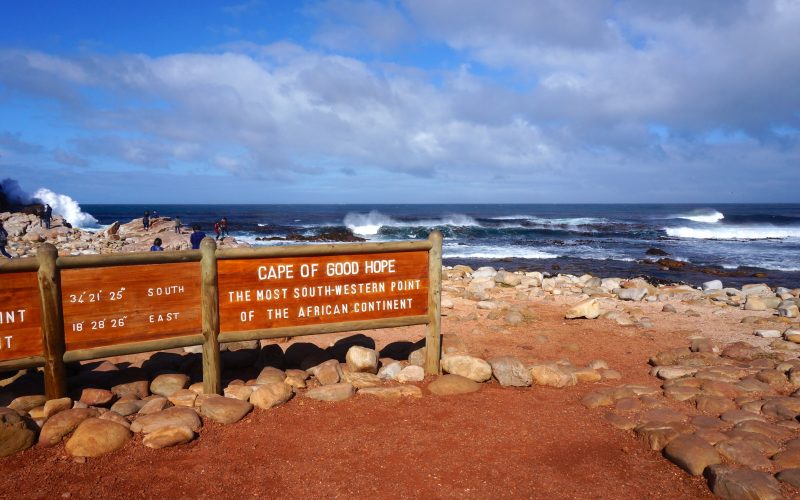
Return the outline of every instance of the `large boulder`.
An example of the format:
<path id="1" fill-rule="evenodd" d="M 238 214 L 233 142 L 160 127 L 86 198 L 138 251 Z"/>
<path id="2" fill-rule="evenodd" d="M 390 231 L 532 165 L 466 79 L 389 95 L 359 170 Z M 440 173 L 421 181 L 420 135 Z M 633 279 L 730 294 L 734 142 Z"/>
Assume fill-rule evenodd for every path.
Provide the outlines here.
<path id="1" fill-rule="evenodd" d="M 470 379 L 476 382 L 483 382 L 490 379 L 492 375 L 492 369 L 490 364 L 481 359 L 466 355 L 444 355 L 441 361 L 441 365 L 443 370 L 448 373 L 462 376 Z"/>
<path id="2" fill-rule="evenodd" d="M 131 433 L 128 428 L 114 421 L 96 418 L 87 418 L 75 430 L 72 436 L 66 443 L 66 450 L 70 455 L 78 457 L 97 457 L 114 451 L 122 447 L 131 437 Z"/>

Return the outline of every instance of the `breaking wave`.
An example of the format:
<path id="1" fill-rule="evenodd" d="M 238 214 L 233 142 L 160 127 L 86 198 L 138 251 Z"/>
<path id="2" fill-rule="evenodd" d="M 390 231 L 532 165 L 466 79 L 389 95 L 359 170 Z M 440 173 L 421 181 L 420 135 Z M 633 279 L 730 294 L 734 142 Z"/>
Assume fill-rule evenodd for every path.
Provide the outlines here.
<path id="1" fill-rule="evenodd" d="M 54 214 L 62 215 L 73 227 L 84 228 L 95 228 L 100 227 L 97 219 L 90 214 L 82 211 L 80 206 L 74 199 L 67 195 L 56 193 L 46 188 L 40 188 L 33 194 L 32 198 L 39 200 L 43 203 L 48 204 L 52 207 Z"/>
<path id="2" fill-rule="evenodd" d="M 724 227 L 705 228 L 685 227 L 666 228 L 665 230 L 668 236 L 680 238 L 722 240 L 750 240 L 773 239 L 800 238 L 800 227 L 784 227 L 730 226 Z"/>
<path id="3" fill-rule="evenodd" d="M 397 228 L 424 227 L 429 228 L 446 226 L 455 227 L 480 227 L 479 223 L 469 216 L 461 214 L 453 214 L 445 216 L 440 219 L 435 219 L 400 221 L 377 211 L 372 211 L 368 213 L 348 213 L 344 218 L 343 224 L 355 234 L 366 236 L 370 236 L 377 235 L 382 228 Z"/>
<path id="4" fill-rule="evenodd" d="M 701 223 L 716 223 L 725 218 L 724 214 L 714 209 L 696 209 L 684 214 L 679 214 L 671 217 L 677 219 L 683 219 Z"/>

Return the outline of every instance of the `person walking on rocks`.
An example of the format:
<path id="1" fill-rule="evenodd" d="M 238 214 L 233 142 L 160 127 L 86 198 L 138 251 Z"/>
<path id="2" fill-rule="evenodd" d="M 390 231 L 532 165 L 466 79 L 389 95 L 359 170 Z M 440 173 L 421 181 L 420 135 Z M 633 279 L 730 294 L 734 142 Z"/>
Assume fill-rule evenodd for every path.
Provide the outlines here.
<path id="1" fill-rule="evenodd" d="M 163 251 L 162 242 L 161 238 L 155 238 L 154 242 L 150 249 L 150 251 Z"/>
<path id="2" fill-rule="evenodd" d="M 52 213 L 52 207 L 48 204 L 46 204 L 42 215 L 42 219 L 44 223 L 45 227 L 48 231 L 51 227 Z"/>
<path id="3" fill-rule="evenodd" d="M 223 217 L 219 223 L 220 227 L 221 238 L 223 239 L 228 236 L 228 222 L 226 217 Z"/>
<path id="4" fill-rule="evenodd" d="M 192 249 L 196 250 L 200 248 L 200 244 L 207 235 L 203 232 L 202 232 L 199 225 L 196 224 L 191 227 L 193 231 L 190 237 L 190 241 Z"/>
<path id="5" fill-rule="evenodd" d="M 150 215 L 149 211 L 145 211 L 142 219 L 143 225 L 143 229 L 148 232 L 150 225 Z"/>
<path id="6" fill-rule="evenodd" d="M 0 254 L 10 259 L 13 258 L 6 250 L 6 246 L 8 241 L 8 234 L 4 227 L 2 222 L 0 222 Z"/>
<path id="7" fill-rule="evenodd" d="M 174 231 L 176 234 L 180 234 L 182 225 L 181 220 L 180 218 L 176 216 L 174 220 Z"/>
<path id="8" fill-rule="evenodd" d="M 214 224 L 214 229 L 216 236 L 216 238 L 214 239 L 218 240 L 220 239 L 221 225 L 219 221 Z"/>

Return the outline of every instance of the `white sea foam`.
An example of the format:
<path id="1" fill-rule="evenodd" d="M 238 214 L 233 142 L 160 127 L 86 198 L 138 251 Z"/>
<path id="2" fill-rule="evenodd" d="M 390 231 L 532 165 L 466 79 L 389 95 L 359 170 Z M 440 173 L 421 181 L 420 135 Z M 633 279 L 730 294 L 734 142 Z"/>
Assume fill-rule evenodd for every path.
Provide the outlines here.
<path id="1" fill-rule="evenodd" d="M 451 244 L 445 244 L 442 255 L 446 258 L 485 258 L 489 259 L 504 258 L 537 259 L 546 259 L 559 257 L 558 255 L 531 248 L 522 247 L 482 245 L 478 246 L 467 246 Z"/>
<path id="2" fill-rule="evenodd" d="M 749 226 L 720 226 L 722 227 L 703 228 L 685 227 L 665 228 L 667 235 L 672 237 L 696 239 L 729 240 L 785 239 L 788 238 L 800 238 L 800 227 Z"/>
<path id="3" fill-rule="evenodd" d="M 368 213 L 348 213 L 345 217 L 343 223 L 347 227 L 355 234 L 366 236 L 370 236 L 377 235 L 382 227 L 436 227 L 441 226 L 464 227 L 478 227 L 481 225 L 472 218 L 463 214 L 453 214 L 445 216 L 440 219 L 433 219 L 414 221 L 398 221 L 387 215 L 374 210 Z"/>
<path id="4" fill-rule="evenodd" d="M 724 218 L 724 214 L 714 209 L 697 209 L 685 214 L 679 214 L 670 218 L 676 218 L 688 220 L 701 223 L 714 223 L 718 222 Z"/>
<path id="5" fill-rule="evenodd" d="M 555 225 L 560 226 L 576 226 L 609 223 L 608 219 L 602 218 L 585 217 L 563 218 L 545 218 L 529 215 L 511 215 L 509 216 L 504 216 L 492 217 L 491 220 L 503 221 L 506 220 L 524 220 L 530 223 L 543 225 L 544 226 L 551 226 Z"/>
<path id="6" fill-rule="evenodd" d="M 51 206 L 54 214 L 62 215 L 73 227 L 84 228 L 99 228 L 98 221 L 92 215 L 82 211 L 79 204 L 68 195 L 56 193 L 46 188 L 40 188 L 34 193 L 33 198 Z"/>

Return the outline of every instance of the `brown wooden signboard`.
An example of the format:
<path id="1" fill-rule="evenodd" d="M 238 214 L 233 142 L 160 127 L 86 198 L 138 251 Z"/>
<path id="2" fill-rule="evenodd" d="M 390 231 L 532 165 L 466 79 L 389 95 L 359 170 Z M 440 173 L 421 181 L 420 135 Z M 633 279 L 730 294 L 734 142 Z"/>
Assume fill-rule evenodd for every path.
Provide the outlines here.
<path id="1" fill-rule="evenodd" d="M 65 339 L 67 351 L 166 338 L 199 333 L 201 327 L 200 314 L 200 263 L 183 263 L 62 270 L 61 275 Z"/>
<path id="2" fill-rule="evenodd" d="M 366 320 L 428 314 L 428 251 L 408 252 L 230 260 L 217 261 L 219 294 L 220 328 L 221 332 L 232 332 Z"/>
<path id="3" fill-rule="evenodd" d="M 37 273 L 33 272 L 0 275 L 0 361 L 18 359 L 33 356 L 41 356 L 43 352 L 40 314 L 40 302 Z"/>

